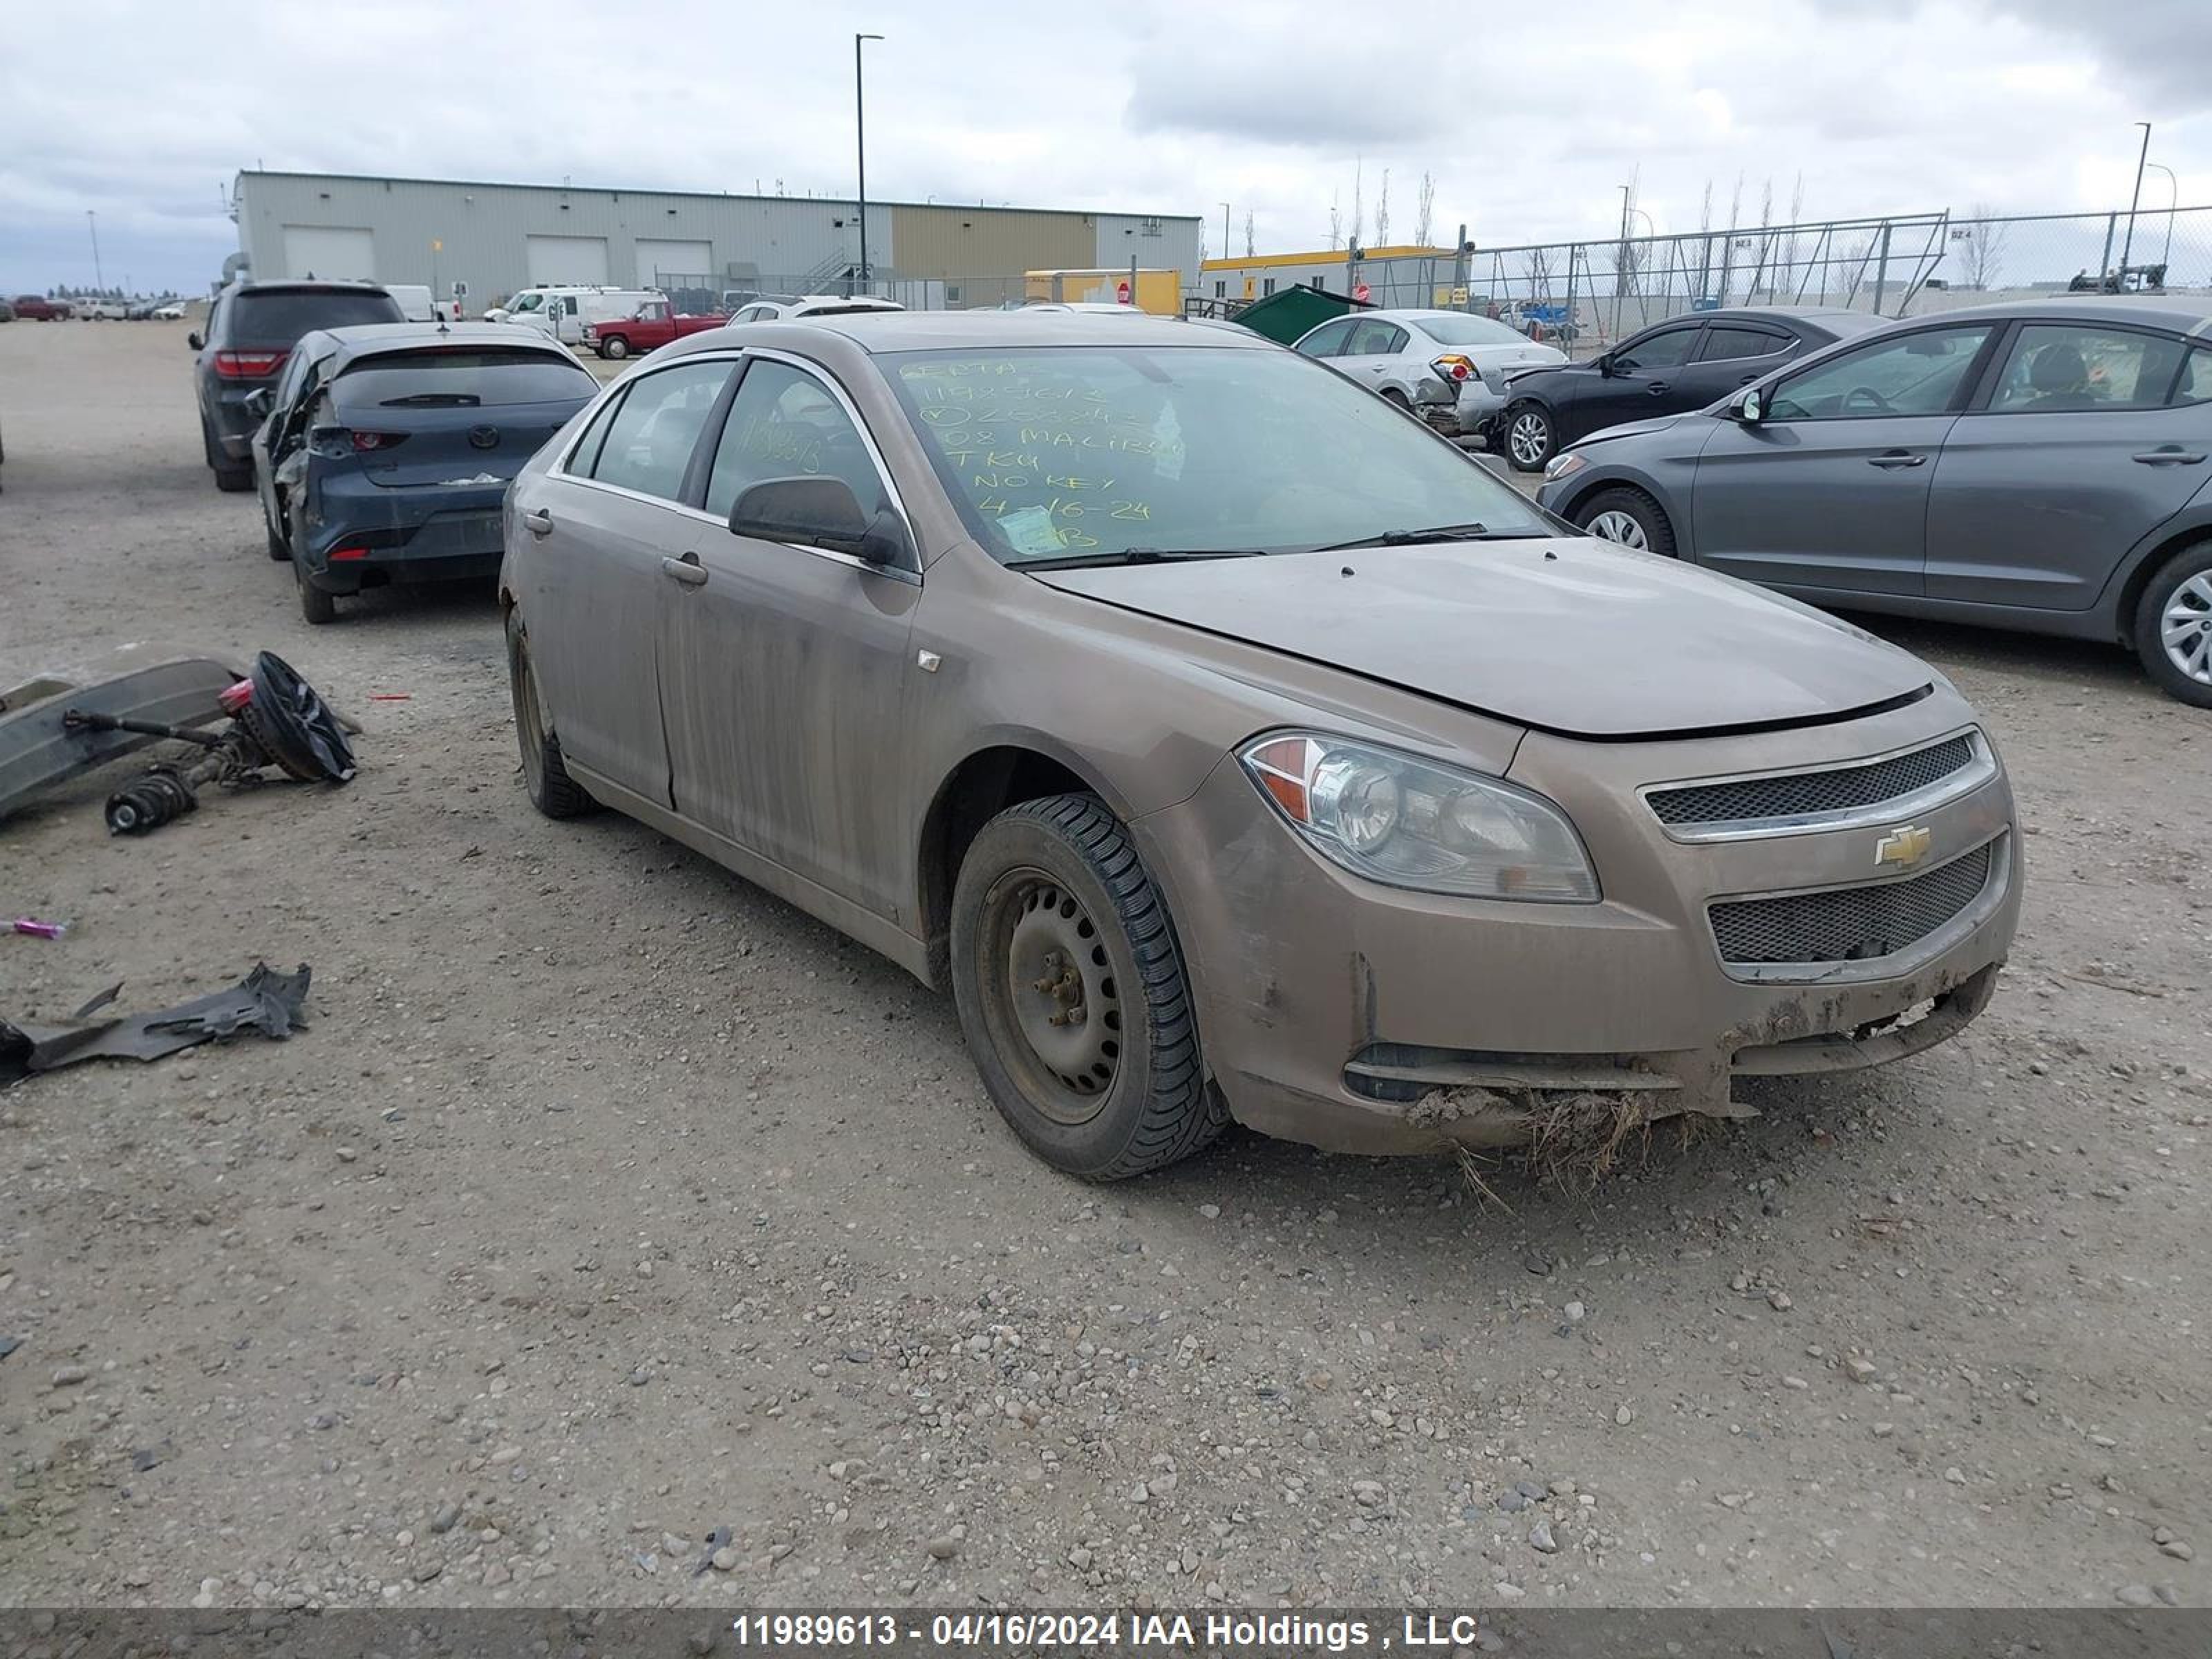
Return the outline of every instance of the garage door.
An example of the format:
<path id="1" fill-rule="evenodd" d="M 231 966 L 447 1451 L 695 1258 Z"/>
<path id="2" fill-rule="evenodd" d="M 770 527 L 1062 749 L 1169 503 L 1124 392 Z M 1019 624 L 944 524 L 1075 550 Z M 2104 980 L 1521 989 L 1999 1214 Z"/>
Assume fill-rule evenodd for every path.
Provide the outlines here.
<path id="1" fill-rule="evenodd" d="M 282 228 L 285 266 L 283 276 L 298 279 L 312 277 L 326 280 L 374 280 L 374 238 L 369 228 L 288 225 Z"/>
<path id="2" fill-rule="evenodd" d="M 606 241 L 605 238 L 542 235 L 526 236 L 526 256 L 529 283 L 534 286 L 552 284 L 598 285 L 609 283 Z"/>
<path id="3" fill-rule="evenodd" d="M 714 270 L 711 241 L 640 239 L 635 243 L 636 270 L 635 279 L 640 287 L 658 286 L 663 277 L 672 280 L 681 277 L 702 278 Z"/>

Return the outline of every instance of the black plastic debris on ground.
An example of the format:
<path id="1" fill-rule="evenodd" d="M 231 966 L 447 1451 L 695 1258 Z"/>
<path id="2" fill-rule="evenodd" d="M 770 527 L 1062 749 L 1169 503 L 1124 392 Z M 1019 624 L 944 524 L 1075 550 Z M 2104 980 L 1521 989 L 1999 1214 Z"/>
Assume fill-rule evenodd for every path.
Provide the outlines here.
<path id="1" fill-rule="evenodd" d="M 312 972 L 305 963 L 289 975 L 259 963 L 239 985 L 154 1012 L 98 1019 L 89 1018 L 114 1000 L 122 988 L 114 986 L 88 1002 L 68 1020 L 53 1025 L 0 1019 L 0 1085 L 94 1058 L 155 1060 L 201 1043 L 255 1031 L 280 1041 L 306 1025 L 303 1012 Z"/>

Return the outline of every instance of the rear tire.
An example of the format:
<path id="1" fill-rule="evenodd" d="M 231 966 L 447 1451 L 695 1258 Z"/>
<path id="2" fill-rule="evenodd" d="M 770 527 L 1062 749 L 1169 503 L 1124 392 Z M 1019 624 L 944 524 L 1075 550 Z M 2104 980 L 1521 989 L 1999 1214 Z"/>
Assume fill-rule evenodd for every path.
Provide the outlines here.
<path id="1" fill-rule="evenodd" d="M 1676 544 L 1669 520 L 1656 501 L 1643 491 L 1627 486 L 1601 489 L 1575 508 L 1573 521 L 1595 537 L 1664 557 L 1675 557 Z"/>
<path id="2" fill-rule="evenodd" d="M 1509 408 L 1501 424 L 1502 446 L 1507 459 L 1517 471 L 1541 472 L 1558 450 L 1556 426 L 1550 410 L 1539 404 L 1525 403 Z"/>
<path id="3" fill-rule="evenodd" d="M 1100 800 L 1088 794 L 1061 794 L 1019 804 L 985 824 L 963 859 L 953 891 L 951 958 L 956 1002 L 969 1050 L 994 1106 L 1036 1155 L 1062 1171 L 1096 1182 L 1128 1178 L 1182 1159 L 1212 1140 L 1228 1123 L 1224 1102 L 1206 1076 L 1187 975 L 1168 911 L 1126 830 Z"/>
<path id="4" fill-rule="evenodd" d="M 558 740 L 547 720 L 530 659 L 526 634 L 516 612 L 510 608 L 506 623 L 512 695 L 526 792 L 533 807 L 548 818 L 568 819 L 597 811 L 596 800 L 567 773 Z"/>
<path id="5" fill-rule="evenodd" d="M 278 530 L 264 512 L 264 529 L 268 557 L 276 562 L 289 562 L 293 557 L 287 538 Z"/>
<path id="6" fill-rule="evenodd" d="M 2136 649 L 2150 678 L 2172 697 L 2199 708 L 2212 708 L 2212 539 L 2179 550 L 2153 575 L 2138 600 L 2132 634 Z"/>
<path id="7" fill-rule="evenodd" d="M 336 620 L 337 611 L 335 597 L 313 585 L 302 562 L 293 560 L 293 566 L 303 619 L 311 625 L 325 625 Z"/>

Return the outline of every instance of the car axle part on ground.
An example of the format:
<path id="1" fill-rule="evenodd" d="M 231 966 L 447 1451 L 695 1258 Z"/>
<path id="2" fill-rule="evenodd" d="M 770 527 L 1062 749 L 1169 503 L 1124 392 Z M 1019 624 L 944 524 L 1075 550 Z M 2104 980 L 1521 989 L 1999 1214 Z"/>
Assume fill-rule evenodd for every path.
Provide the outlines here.
<path id="1" fill-rule="evenodd" d="M 264 651 L 246 674 L 217 659 L 154 644 L 122 647 L 85 669 L 40 674 L 0 693 L 0 817 L 53 785 L 97 769 L 156 740 L 188 742 L 204 752 L 189 769 L 172 763 L 155 766 L 117 792 L 107 805 L 110 829 L 119 833 L 141 833 L 194 808 L 197 787 L 211 781 L 237 787 L 258 780 L 264 768 L 302 781 L 347 782 L 356 769 L 347 732 L 352 726 L 282 659 Z"/>

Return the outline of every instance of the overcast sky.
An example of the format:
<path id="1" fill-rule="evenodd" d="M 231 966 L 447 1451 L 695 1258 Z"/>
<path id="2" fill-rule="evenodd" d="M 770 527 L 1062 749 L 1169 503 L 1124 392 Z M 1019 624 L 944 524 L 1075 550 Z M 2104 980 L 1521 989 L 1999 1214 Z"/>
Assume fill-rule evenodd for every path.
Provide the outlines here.
<path id="1" fill-rule="evenodd" d="M 386 0 L 364 6 L 69 0 L 13 7 L 0 38 L 0 293 L 92 280 L 91 209 L 108 281 L 202 292 L 236 241 L 222 195 L 240 167 L 681 189 L 852 193 L 852 32 L 888 36 L 868 48 L 871 194 L 1203 215 L 1219 253 L 1222 201 L 1231 202 L 1234 252 L 1249 208 L 1261 252 L 1325 246 L 1333 197 L 1350 228 L 1356 166 L 1364 168 L 1368 238 L 1385 167 L 1391 240 L 1413 240 L 1421 173 L 1434 174 L 1438 239 L 1464 221 L 1480 244 L 1604 234 L 1620 220 L 1619 185 L 1637 176 L 1640 204 L 1661 231 L 1696 228 L 1708 179 L 1721 216 L 1741 174 L 1747 220 L 1771 178 L 1779 220 L 1800 178 L 1806 215 L 1849 216 L 1990 204 L 2020 212 L 2125 206 L 2135 173 L 2137 119 L 2155 122 L 2150 155 L 2177 173 L 2183 204 L 2212 202 L 2212 0 L 1607 0 L 1443 9 L 1299 0 L 1132 0 L 1019 7 L 819 0 L 803 5 L 532 1 L 463 6 Z M 2142 200 L 2162 210 L 2168 186 L 2152 172 Z"/>

